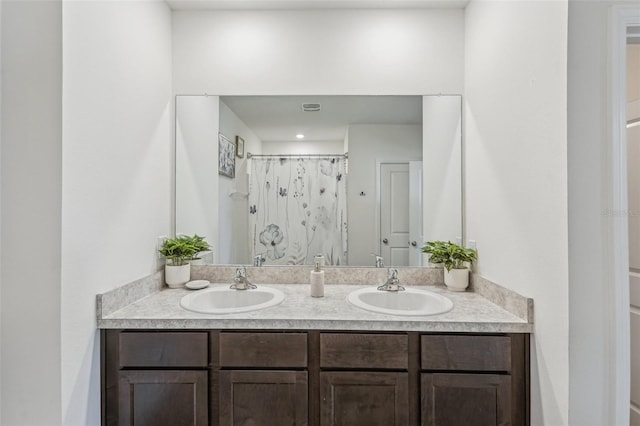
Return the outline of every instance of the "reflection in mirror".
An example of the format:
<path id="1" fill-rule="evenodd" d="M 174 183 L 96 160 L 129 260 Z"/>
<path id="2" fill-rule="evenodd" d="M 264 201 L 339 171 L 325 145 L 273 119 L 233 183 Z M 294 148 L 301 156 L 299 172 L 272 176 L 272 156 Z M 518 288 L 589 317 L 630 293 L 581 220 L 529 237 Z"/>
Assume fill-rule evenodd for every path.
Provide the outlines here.
<path id="1" fill-rule="evenodd" d="M 344 155 L 291 156 L 277 155 L 253 156 L 251 162 L 249 192 L 249 230 L 250 236 L 249 247 L 252 258 L 264 259 L 265 264 L 307 264 L 313 264 L 316 256 L 323 257 L 322 263 L 333 265 L 343 265 L 347 263 L 348 248 L 346 172 Z"/>
<path id="2" fill-rule="evenodd" d="M 322 255 L 326 265 L 375 266 L 375 254 L 382 255 L 386 266 L 419 266 L 426 263 L 420 249 L 425 241 L 437 239 L 454 240 L 462 237 L 461 174 L 461 96 L 176 96 L 176 125 L 175 220 L 177 233 L 205 235 L 213 248 L 213 264 L 253 264 L 256 257 L 265 259 L 264 264 L 290 265 L 313 264 L 315 256 Z M 220 174 L 218 168 L 218 134 L 240 145 L 234 158 L 235 178 Z"/>

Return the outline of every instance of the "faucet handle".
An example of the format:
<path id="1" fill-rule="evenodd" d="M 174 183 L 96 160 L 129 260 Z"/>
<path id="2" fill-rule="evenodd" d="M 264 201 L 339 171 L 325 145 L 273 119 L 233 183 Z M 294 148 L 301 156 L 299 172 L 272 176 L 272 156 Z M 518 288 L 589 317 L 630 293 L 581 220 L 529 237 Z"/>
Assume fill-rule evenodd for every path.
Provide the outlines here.
<path id="1" fill-rule="evenodd" d="M 391 280 L 398 280 L 398 270 L 395 268 L 388 268 L 388 278 Z"/>
<path id="2" fill-rule="evenodd" d="M 246 267 L 244 266 L 240 266 L 236 267 L 236 277 L 246 277 Z"/>
<path id="3" fill-rule="evenodd" d="M 261 267 L 264 263 L 266 260 L 262 253 L 255 256 L 254 257 L 254 261 L 253 265 L 257 267 Z"/>
<path id="4" fill-rule="evenodd" d="M 370 255 L 375 257 L 375 265 L 377 268 L 381 268 L 384 267 L 384 258 L 379 255 L 375 253 L 370 253 L 372 254 Z"/>

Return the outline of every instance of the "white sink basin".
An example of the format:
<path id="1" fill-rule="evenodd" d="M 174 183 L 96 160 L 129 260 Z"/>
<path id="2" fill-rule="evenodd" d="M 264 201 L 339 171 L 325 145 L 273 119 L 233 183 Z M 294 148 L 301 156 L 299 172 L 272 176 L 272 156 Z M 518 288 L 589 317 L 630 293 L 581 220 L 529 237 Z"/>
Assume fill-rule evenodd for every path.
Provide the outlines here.
<path id="1" fill-rule="evenodd" d="M 377 290 L 374 286 L 353 291 L 347 297 L 348 302 L 359 308 L 374 312 L 393 315 L 410 316 L 433 315 L 439 314 L 447 312 L 453 308 L 453 302 L 447 297 L 425 290 L 411 288 L 407 288 L 403 291 L 394 292 Z"/>
<path id="2" fill-rule="evenodd" d="M 180 304 L 182 308 L 199 313 L 214 314 L 225 314 L 238 313 L 252 311 L 274 306 L 280 303 L 284 300 L 284 294 L 279 290 L 268 287 L 260 286 L 256 289 L 242 290 L 230 289 L 228 285 L 223 287 L 216 287 L 192 293 L 185 296 L 181 299 Z"/>

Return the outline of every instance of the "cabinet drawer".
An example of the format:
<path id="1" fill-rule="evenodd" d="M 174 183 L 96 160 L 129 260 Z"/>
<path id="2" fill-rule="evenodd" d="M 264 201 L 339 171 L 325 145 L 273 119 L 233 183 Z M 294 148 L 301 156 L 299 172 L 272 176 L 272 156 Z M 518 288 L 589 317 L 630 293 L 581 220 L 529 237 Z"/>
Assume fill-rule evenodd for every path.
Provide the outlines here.
<path id="1" fill-rule="evenodd" d="M 507 336 L 474 336 L 452 335 L 423 335 L 421 339 L 421 367 L 425 370 L 453 370 L 476 371 L 492 371 L 509 372 L 511 368 L 511 338 Z"/>
<path id="2" fill-rule="evenodd" d="M 220 367 L 227 367 L 296 368 L 302 368 L 307 367 L 307 333 L 220 333 Z"/>
<path id="3" fill-rule="evenodd" d="M 320 367 L 325 368 L 361 368 L 390 369 L 408 369 L 408 337 L 404 335 L 376 334 L 352 334 L 322 333 L 320 337 Z"/>
<path id="4" fill-rule="evenodd" d="M 204 332 L 124 332 L 119 334 L 119 359 L 121 367 L 208 367 L 208 334 Z"/>

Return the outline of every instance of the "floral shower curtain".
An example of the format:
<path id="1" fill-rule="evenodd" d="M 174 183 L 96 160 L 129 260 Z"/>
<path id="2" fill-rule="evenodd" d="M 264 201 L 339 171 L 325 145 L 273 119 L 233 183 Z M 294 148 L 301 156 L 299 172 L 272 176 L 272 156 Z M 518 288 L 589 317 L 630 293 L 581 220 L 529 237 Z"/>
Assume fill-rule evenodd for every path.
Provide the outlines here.
<path id="1" fill-rule="evenodd" d="M 325 265 L 346 265 L 347 240 L 346 187 L 345 159 L 341 156 L 316 158 L 252 158 L 249 192 L 249 207 L 250 245 L 252 257 L 261 253 L 266 260 L 265 264 L 288 265 L 313 264 L 314 255 L 321 254 L 325 257 Z"/>

